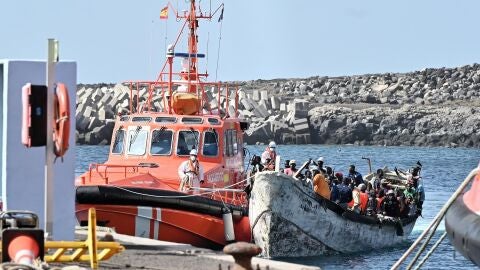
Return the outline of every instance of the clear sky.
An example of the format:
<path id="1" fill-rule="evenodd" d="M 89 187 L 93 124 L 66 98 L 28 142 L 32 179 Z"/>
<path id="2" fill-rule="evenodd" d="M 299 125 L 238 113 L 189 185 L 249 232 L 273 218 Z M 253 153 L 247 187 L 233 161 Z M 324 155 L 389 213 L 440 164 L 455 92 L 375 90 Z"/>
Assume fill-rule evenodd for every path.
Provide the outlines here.
<path id="1" fill-rule="evenodd" d="M 241 80 L 304 77 L 323 75 L 331 76 L 373 73 L 414 71 L 427 67 L 453 67 L 480 62 L 480 0 L 451 1 L 430 0 L 374 1 L 322 1 L 226 0 L 223 24 L 218 74 L 218 80 Z M 170 14 L 166 36 L 166 21 L 159 19 L 160 10 L 168 1 L 85 0 L 81 1 L 49 0 L 2 0 L 0 4 L 0 58 L 17 59 L 45 59 L 47 52 L 47 38 L 52 37 L 60 41 L 60 59 L 76 60 L 78 64 L 78 83 L 118 82 L 135 79 L 144 80 L 153 80 L 164 62 L 165 36 L 170 42 L 175 38 L 178 25 Z M 200 52 L 206 53 L 208 40 L 208 65 L 205 60 L 199 65 L 202 72 L 207 66 L 211 79 L 215 78 L 220 25 L 215 19 L 210 22 L 201 21 Z M 173 6 L 186 9 L 185 0 L 172 0 Z M 203 11 L 209 10 L 210 0 L 202 0 Z M 221 2 L 212 0 L 212 8 Z"/>

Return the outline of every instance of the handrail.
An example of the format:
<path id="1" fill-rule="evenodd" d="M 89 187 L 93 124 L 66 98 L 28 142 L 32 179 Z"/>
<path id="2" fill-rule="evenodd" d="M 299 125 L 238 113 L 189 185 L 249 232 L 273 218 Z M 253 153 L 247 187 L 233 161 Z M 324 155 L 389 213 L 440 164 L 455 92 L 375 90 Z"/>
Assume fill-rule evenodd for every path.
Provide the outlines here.
<path id="1" fill-rule="evenodd" d="M 92 172 L 94 169 L 96 173 L 104 180 L 107 185 L 108 183 L 108 176 L 107 176 L 109 167 L 110 168 L 124 168 L 124 177 L 128 176 L 127 175 L 127 169 L 129 168 L 133 168 L 133 171 L 130 173 L 134 173 L 138 172 L 138 168 L 152 167 L 150 165 L 148 166 L 141 164 L 134 165 L 116 164 L 111 164 L 95 163 L 91 163 L 89 166 L 89 177 L 88 181 L 91 182 L 92 176 Z M 99 167 L 103 167 L 102 166 L 104 167 L 103 175 L 102 173 L 103 172 L 99 171 Z"/>
<path id="2" fill-rule="evenodd" d="M 447 211 L 460 194 L 462 193 L 465 188 L 472 180 L 480 170 L 480 167 L 472 170 L 443 207 L 429 225 L 402 256 L 391 268 L 391 270 L 395 270 L 399 268 L 401 264 L 405 261 L 412 252 L 419 244 L 423 238 L 430 232 L 429 236 L 413 259 L 407 267 L 407 269 L 412 269 L 413 265 L 418 259 L 422 251 L 428 243 L 436 229 L 445 215 Z M 430 231 L 433 228 L 431 232 Z"/>

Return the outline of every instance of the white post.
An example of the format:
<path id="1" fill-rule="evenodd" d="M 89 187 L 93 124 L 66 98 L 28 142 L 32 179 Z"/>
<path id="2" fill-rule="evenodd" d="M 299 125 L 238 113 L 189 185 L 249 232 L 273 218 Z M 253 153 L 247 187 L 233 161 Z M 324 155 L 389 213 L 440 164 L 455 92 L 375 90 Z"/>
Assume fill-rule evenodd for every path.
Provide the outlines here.
<path id="1" fill-rule="evenodd" d="M 275 165 L 275 170 L 276 172 L 280 172 L 281 156 L 279 155 L 276 156 Z"/>
<path id="2" fill-rule="evenodd" d="M 53 109 L 54 93 L 55 69 L 55 64 L 58 60 L 58 41 L 54 39 L 48 39 L 48 53 L 46 78 L 48 90 L 47 91 L 47 106 L 46 149 L 45 158 L 46 156 L 45 171 L 45 201 L 44 205 L 45 213 L 45 227 L 44 225 L 45 233 L 49 239 L 52 237 L 53 228 L 53 224 L 54 200 L 53 196 L 54 178 L 53 171 L 54 153 L 53 130 L 54 108 Z"/>

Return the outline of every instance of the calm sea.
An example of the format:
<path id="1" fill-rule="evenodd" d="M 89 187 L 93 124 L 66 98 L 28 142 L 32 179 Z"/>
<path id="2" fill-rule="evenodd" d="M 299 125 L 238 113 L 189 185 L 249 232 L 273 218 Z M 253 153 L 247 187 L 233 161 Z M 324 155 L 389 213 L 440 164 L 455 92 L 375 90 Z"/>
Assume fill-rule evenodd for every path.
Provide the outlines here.
<path id="1" fill-rule="evenodd" d="M 277 150 L 283 159 L 295 159 L 299 165 L 310 158 L 315 159 L 323 155 L 326 165 L 332 166 L 337 171 L 347 172 L 349 164 L 355 164 L 358 171 L 365 175 L 368 171 L 368 163 L 361 157 L 369 157 L 372 161 L 372 170 L 386 166 L 407 169 L 419 161 L 423 164 L 422 175 L 424 181 L 426 193 L 426 200 L 424 204 L 423 218 L 418 219 L 409 241 L 397 247 L 392 248 L 345 255 L 337 255 L 325 257 L 316 257 L 285 259 L 287 261 L 311 265 L 319 266 L 323 269 L 388 269 L 396 261 L 429 224 L 444 204 L 471 170 L 477 166 L 480 160 L 480 149 L 450 148 L 396 147 L 354 146 L 294 145 L 283 146 L 279 145 Z M 453 249 L 447 237 L 424 265 L 423 269 L 476 269 L 475 265 Z M 109 146 L 78 146 L 76 149 L 77 153 L 76 174 L 80 174 L 87 169 L 90 163 L 105 161 L 109 150 Z M 261 154 L 265 146 L 247 146 L 249 154 Z M 435 242 L 445 230 L 442 223 L 431 243 Z"/>

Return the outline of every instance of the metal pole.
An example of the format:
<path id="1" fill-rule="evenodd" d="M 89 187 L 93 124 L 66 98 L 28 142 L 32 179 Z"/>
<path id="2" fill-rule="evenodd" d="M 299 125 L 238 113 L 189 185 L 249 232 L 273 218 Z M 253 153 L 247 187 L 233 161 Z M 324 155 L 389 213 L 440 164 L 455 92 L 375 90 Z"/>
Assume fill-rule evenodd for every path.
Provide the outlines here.
<path id="1" fill-rule="evenodd" d="M 45 223 L 44 227 L 47 238 L 52 237 L 53 229 L 53 214 L 54 200 L 53 196 L 54 178 L 53 166 L 54 156 L 53 128 L 54 110 L 53 104 L 54 96 L 55 66 L 55 64 L 58 60 L 58 41 L 54 39 L 48 39 L 48 52 L 46 76 L 48 90 L 47 91 L 47 122 L 46 126 L 47 131 L 46 135 L 45 170 L 45 202 L 44 200 Z"/>

